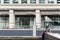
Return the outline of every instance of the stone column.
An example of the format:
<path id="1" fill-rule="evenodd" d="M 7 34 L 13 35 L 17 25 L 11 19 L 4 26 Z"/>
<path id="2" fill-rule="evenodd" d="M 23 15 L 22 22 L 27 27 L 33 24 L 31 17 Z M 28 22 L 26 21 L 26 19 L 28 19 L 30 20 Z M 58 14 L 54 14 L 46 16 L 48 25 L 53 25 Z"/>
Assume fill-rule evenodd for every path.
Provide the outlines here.
<path id="1" fill-rule="evenodd" d="M 36 26 L 37 28 L 41 28 L 41 17 L 40 10 L 36 10 Z"/>
<path id="2" fill-rule="evenodd" d="M 39 0 L 36 0 L 36 4 L 39 4 Z"/>
<path id="3" fill-rule="evenodd" d="M 21 0 L 18 0 L 19 4 L 21 4 Z"/>
<path id="4" fill-rule="evenodd" d="M 45 0 L 45 4 L 48 4 L 48 0 Z"/>
<path id="5" fill-rule="evenodd" d="M 1 4 L 4 4 L 4 0 L 1 0 Z"/>
<path id="6" fill-rule="evenodd" d="M 57 0 L 54 0 L 54 4 L 57 4 Z"/>
<path id="7" fill-rule="evenodd" d="M 30 0 L 27 0 L 27 3 L 30 4 Z"/>
<path id="8" fill-rule="evenodd" d="M 15 28 L 15 16 L 13 12 L 13 10 L 9 10 L 9 28 Z"/>
<path id="9" fill-rule="evenodd" d="M 14 3 L 13 2 L 13 0 L 10 0 L 10 4 Z"/>

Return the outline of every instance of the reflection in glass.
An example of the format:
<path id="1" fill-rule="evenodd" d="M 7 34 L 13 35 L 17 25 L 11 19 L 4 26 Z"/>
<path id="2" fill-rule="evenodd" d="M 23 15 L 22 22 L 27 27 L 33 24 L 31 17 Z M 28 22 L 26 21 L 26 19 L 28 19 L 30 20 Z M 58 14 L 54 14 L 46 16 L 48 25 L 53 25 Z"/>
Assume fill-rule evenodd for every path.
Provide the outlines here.
<path id="1" fill-rule="evenodd" d="M 4 0 L 4 3 L 10 3 L 10 0 Z"/>
<path id="2" fill-rule="evenodd" d="M 35 4 L 36 2 L 36 0 L 30 0 L 31 5 L 32 4 Z"/>
<path id="3" fill-rule="evenodd" d="M 27 2 L 27 0 L 21 0 L 21 3 L 26 4 Z"/>
<path id="4" fill-rule="evenodd" d="M 4 27 L 9 27 L 9 18 L 7 17 L 0 17 L 0 29 L 2 29 Z"/>
<path id="5" fill-rule="evenodd" d="M 34 24 L 34 18 L 26 17 L 16 17 L 16 28 L 24 29 L 28 29 L 32 28 L 32 27 Z"/>
<path id="6" fill-rule="evenodd" d="M 18 0 L 13 0 L 13 3 L 18 3 Z"/>
<path id="7" fill-rule="evenodd" d="M 45 1 L 46 0 L 39 0 L 39 3 L 43 3 L 44 5 Z"/>

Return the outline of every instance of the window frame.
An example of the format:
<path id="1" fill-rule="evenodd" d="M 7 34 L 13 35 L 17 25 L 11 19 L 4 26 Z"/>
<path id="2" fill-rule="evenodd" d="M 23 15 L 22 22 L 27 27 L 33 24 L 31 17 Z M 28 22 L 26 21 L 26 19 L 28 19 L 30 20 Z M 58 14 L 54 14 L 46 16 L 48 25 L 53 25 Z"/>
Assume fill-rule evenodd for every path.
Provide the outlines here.
<path id="1" fill-rule="evenodd" d="M 9 4 L 10 2 L 10 0 L 8 1 L 9 0 L 4 0 L 5 5 L 6 4 Z"/>
<path id="2" fill-rule="evenodd" d="M 57 4 L 60 4 L 60 0 L 57 0 Z"/>
<path id="3" fill-rule="evenodd" d="M 30 0 L 30 4 L 36 4 L 36 0 L 32 1 Z"/>
<path id="4" fill-rule="evenodd" d="M 54 0 L 48 0 L 48 4 L 54 4 Z"/>
<path id="5" fill-rule="evenodd" d="M 15 0 L 11 1 L 15 4 L 19 3 L 18 2 L 18 0 L 13 1 Z"/>
<path id="6" fill-rule="evenodd" d="M 21 0 L 22 5 L 23 4 L 27 4 L 27 0 L 25 1 L 23 1 Z"/>
<path id="7" fill-rule="evenodd" d="M 44 4 L 45 4 L 45 0 L 39 0 L 39 3 Z"/>

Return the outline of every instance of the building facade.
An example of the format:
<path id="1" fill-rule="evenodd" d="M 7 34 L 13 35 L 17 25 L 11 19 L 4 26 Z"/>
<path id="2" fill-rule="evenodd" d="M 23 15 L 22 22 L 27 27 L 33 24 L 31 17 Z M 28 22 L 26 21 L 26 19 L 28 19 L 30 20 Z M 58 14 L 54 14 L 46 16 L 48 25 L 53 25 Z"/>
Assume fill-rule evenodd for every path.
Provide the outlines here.
<path id="1" fill-rule="evenodd" d="M 45 20 L 45 16 L 47 16 L 54 22 L 50 22 L 49 25 L 51 28 L 52 29 L 60 29 L 59 25 L 60 27 L 60 0 L 0 0 L 0 29 L 35 29 L 33 28 L 37 29 L 35 28 L 40 29 L 44 29 L 46 24 Z"/>
<path id="2" fill-rule="evenodd" d="M 40 29 L 45 29 L 46 26 L 45 16 L 46 16 L 53 21 L 52 22 L 49 22 L 49 26 L 51 29 L 54 29 L 55 31 L 54 32 L 57 32 L 60 33 L 60 0 L 0 0 L 0 36 L 41 36 L 43 32 L 43 30 L 40 30 Z M 57 30 L 56 30 L 57 29 Z M 58 29 L 59 29 L 59 30 Z M 57 31 L 58 30 L 58 31 Z"/>

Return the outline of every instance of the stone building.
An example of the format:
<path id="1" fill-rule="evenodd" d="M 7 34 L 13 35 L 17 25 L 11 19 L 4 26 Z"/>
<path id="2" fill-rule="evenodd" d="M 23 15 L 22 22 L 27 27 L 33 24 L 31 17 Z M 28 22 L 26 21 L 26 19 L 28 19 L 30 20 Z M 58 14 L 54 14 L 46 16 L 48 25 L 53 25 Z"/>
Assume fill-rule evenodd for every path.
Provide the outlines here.
<path id="1" fill-rule="evenodd" d="M 0 0 L 0 29 L 4 30 L 5 29 L 17 29 L 21 30 L 19 29 L 23 30 L 21 29 L 26 30 L 26 29 L 29 30 L 33 30 L 34 28 L 34 31 L 37 27 L 38 30 L 43 29 L 44 29 L 46 24 L 45 21 L 45 16 L 49 17 L 53 22 L 50 22 L 49 27 L 50 25 L 51 29 L 60 29 L 59 25 L 60 27 L 60 0 Z"/>

